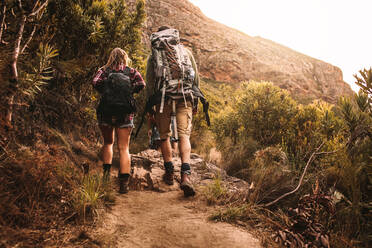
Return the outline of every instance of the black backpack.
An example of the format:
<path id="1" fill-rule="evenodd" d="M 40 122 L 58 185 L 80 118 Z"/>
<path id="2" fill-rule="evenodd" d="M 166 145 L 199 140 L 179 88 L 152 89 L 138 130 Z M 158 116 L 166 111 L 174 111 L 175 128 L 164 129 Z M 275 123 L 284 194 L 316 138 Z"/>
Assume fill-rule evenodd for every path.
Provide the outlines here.
<path id="1" fill-rule="evenodd" d="M 133 96 L 133 90 L 131 78 L 131 70 L 128 66 L 123 70 L 115 71 L 108 69 L 104 72 L 108 74 L 106 81 L 103 82 L 103 89 L 101 99 L 101 108 L 103 115 L 108 116 L 122 117 L 126 114 L 130 114 L 136 112 L 136 105 L 135 100 Z"/>

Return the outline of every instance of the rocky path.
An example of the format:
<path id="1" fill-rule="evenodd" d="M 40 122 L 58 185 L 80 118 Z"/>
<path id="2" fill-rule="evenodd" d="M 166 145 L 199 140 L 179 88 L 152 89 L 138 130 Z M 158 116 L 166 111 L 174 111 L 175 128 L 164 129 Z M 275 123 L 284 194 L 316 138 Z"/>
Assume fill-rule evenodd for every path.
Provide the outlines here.
<path id="1" fill-rule="evenodd" d="M 191 177 L 197 191 L 197 196 L 185 199 L 177 181 L 173 186 L 165 185 L 160 178 L 163 172 L 161 155 L 155 151 L 149 150 L 131 157 L 134 167 L 133 175 L 130 185 L 132 189 L 128 194 L 124 195 L 117 194 L 115 205 L 101 217 L 101 221 L 89 236 L 99 241 L 98 247 L 145 248 L 206 248 L 210 247 L 217 248 L 221 247 L 238 248 L 252 248 L 261 247 L 258 240 L 245 230 L 229 224 L 211 221 L 207 218 L 216 210 L 212 207 L 207 205 L 200 193 L 204 185 L 210 183 L 216 175 L 223 178 L 230 191 L 237 191 L 241 188 L 247 186 L 241 180 L 228 177 L 223 171 L 211 164 L 204 162 L 197 154 L 193 155 L 191 163 L 193 170 Z M 179 173 L 179 167 L 175 166 L 175 171 Z M 176 161 L 176 166 L 180 161 Z"/>
<path id="2" fill-rule="evenodd" d="M 252 235 L 245 231 L 229 224 L 209 221 L 208 217 L 211 213 L 210 207 L 201 207 L 201 202 L 196 198 L 185 199 L 181 191 L 173 191 L 162 193 L 147 191 L 133 191 L 124 196 L 118 196 L 116 204 L 111 211 L 107 213 L 96 234 L 103 242 L 103 247 L 142 248 L 167 248 L 180 247 L 184 248 L 203 247 L 212 247 L 216 248 L 221 247 L 238 248 L 245 247 L 249 248 L 260 247 L 258 240 L 252 237 Z"/>

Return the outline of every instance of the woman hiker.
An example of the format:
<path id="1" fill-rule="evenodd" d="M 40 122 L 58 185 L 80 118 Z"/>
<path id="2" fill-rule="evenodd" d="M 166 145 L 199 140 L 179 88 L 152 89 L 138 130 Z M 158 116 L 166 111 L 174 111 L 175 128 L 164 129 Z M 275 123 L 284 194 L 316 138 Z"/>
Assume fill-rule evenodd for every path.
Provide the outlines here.
<path id="1" fill-rule="evenodd" d="M 117 135 L 117 144 L 119 152 L 120 163 L 119 174 L 119 184 L 120 186 L 119 193 L 124 194 L 128 192 L 128 186 L 131 168 L 131 163 L 129 149 L 130 136 L 134 125 L 133 121 L 134 117 L 135 105 L 133 97 L 133 93 L 139 93 L 146 85 L 141 75 L 136 69 L 128 67 L 129 58 L 126 52 L 120 48 L 114 48 L 111 52 L 107 63 L 99 69 L 92 83 L 94 88 L 100 93 L 101 97 L 100 102 L 97 108 L 97 118 L 104 142 L 102 150 L 103 172 L 104 178 L 108 179 L 110 175 L 110 171 L 113 155 L 113 146 L 115 135 Z"/>

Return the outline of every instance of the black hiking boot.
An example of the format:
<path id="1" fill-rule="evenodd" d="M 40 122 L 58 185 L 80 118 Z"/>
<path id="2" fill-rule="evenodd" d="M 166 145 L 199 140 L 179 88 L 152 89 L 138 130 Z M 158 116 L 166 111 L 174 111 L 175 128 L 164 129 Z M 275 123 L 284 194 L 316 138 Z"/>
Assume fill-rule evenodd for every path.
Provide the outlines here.
<path id="1" fill-rule="evenodd" d="M 181 173 L 181 182 L 180 186 L 181 190 L 183 190 L 185 198 L 186 197 L 194 196 L 195 195 L 195 191 L 194 188 L 191 183 L 189 177 L 189 175 L 185 173 Z"/>
<path id="2" fill-rule="evenodd" d="M 120 194 L 124 194 L 128 193 L 129 189 L 129 179 L 130 175 L 128 174 L 121 174 L 120 172 L 119 177 L 119 192 Z"/>

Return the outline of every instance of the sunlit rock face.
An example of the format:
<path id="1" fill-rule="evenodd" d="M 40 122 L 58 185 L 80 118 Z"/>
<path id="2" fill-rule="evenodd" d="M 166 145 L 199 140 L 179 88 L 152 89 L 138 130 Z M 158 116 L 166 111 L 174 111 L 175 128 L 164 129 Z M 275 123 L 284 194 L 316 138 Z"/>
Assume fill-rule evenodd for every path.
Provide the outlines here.
<path id="1" fill-rule="evenodd" d="M 343 81 L 342 70 L 325 62 L 312 58 L 269 40 L 259 37 L 253 37 L 219 23 L 206 17 L 198 8 L 186 0 L 147 0 L 147 20 L 144 30 L 144 41 L 149 48 L 149 35 L 163 25 L 171 26 L 179 30 L 184 44 L 192 50 L 196 58 L 202 77 L 221 82 L 235 83 L 251 80 L 259 81 L 263 80 L 272 82 L 280 87 L 289 91 L 297 99 L 308 102 L 314 99 L 321 99 L 334 103 L 342 95 L 352 95 L 351 87 Z"/>

